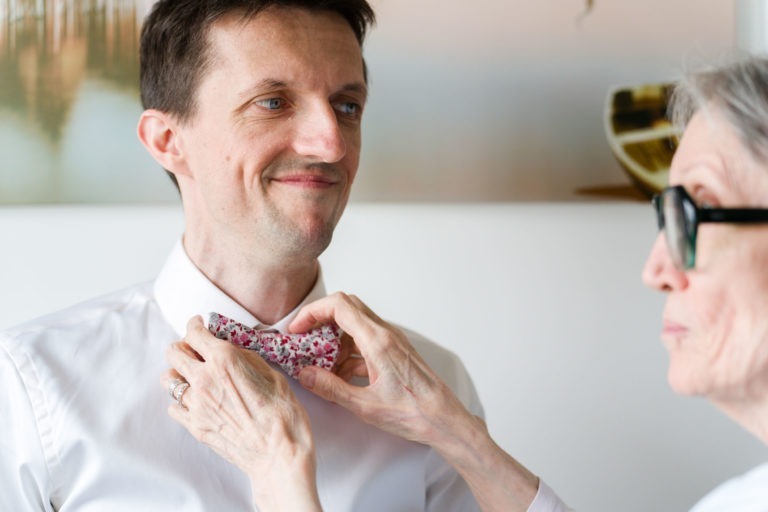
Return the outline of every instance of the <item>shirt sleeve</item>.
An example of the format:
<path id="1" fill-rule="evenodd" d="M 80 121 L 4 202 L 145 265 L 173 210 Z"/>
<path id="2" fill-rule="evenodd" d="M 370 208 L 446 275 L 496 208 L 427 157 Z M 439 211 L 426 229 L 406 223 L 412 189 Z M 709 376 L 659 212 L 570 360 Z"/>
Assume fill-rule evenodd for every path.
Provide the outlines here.
<path id="1" fill-rule="evenodd" d="M 538 491 L 533 501 L 527 510 L 527 512 L 574 512 L 570 508 L 566 506 L 550 487 L 546 485 L 544 481 L 540 479 Z"/>
<path id="2" fill-rule="evenodd" d="M 32 361 L 19 361 L 12 358 L 8 350 L 7 339 L 0 338 L 0 416 L 0 496 L 0 510 L 54 511 L 50 498 L 50 481 L 45 454 L 40 440 L 38 419 L 33 406 L 33 399 L 29 396 L 39 392 L 39 388 L 29 391 L 21 372 L 25 370 L 33 371 Z"/>

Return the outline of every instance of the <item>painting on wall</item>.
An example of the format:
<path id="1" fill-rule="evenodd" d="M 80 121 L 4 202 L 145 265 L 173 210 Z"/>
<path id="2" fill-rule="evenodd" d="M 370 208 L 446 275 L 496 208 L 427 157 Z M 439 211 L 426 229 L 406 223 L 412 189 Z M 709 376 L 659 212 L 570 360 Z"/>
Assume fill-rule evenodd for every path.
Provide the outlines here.
<path id="1" fill-rule="evenodd" d="M 0 204 L 30 204 L 170 201 L 174 199 L 173 191 L 141 146 L 134 133 L 136 120 L 141 112 L 138 96 L 138 37 L 144 6 L 139 2 L 96 0 L 0 0 L 0 152 L 5 155 L 0 164 Z"/>
<path id="2" fill-rule="evenodd" d="M 658 96 L 693 60 L 705 60 L 731 47 L 733 8 L 726 1 L 714 4 L 694 20 L 690 15 L 699 0 L 596 2 L 587 13 L 584 0 L 537 2 L 526 0 L 479 0 L 471 5 L 453 0 L 372 0 L 378 22 L 366 41 L 365 53 L 370 72 L 370 94 L 364 120 L 362 160 L 352 200 L 387 202 L 412 201 L 427 202 L 644 200 L 649 189 L 663 182 L 671 148 Z M 141 109 L 138 90 L 138 47 L 141 22 L 154 0 L 0 0 L 0 177 L 0 205 L 43 204 L 161 203 L 178 201 L 177 194 L 164 172 L 145 152 L 134 132 Z M 633 171 L 632 162 L 646 170 Z"/>

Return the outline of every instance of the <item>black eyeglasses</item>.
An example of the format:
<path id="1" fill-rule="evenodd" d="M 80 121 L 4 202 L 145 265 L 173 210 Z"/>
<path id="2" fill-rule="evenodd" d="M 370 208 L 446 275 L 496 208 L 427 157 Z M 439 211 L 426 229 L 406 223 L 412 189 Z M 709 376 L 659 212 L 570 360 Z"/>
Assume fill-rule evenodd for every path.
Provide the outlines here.
<path id="1" fill-rule="evenodd" d="M 673 186 L 664 189 L 661 193 L 654 196 L 651 202 L 656 212 L 659 229 L 664 231 L 669 252 L 676 266 L 683 270 L 692 269 L 695 264 L 697 231 L 699 224 L 708 222 L 729 223 L 755 223 L 768 222 L 768 209 L 748 208 L 699 208 L 682 186 Z"/>

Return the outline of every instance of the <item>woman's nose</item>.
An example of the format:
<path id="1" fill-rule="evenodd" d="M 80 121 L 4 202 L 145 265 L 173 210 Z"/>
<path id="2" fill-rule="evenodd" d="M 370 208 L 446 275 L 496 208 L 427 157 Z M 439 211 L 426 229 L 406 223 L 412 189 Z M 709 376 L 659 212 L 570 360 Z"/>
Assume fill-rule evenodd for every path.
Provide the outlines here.
<path id="1" fill-rule="evenodd" d="M 686 273 L 676 267 L 668 250 L 663 231 L 660 231 L 655 240 L 642 271 L 642 278 L 645 285 L 651 288 L 666 292 L 683 289 L 688 285 Z"/>

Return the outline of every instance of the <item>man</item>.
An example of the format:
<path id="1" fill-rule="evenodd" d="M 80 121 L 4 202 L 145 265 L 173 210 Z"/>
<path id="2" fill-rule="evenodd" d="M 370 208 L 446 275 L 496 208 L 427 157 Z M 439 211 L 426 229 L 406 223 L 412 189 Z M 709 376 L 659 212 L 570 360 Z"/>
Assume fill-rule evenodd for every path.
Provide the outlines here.
<path id="1" fill-rule="evenodd" d="M 173 176 L 180 190 L 186 223 L 184 238 L 175 248 L 155 282 L 133 287 L 7 331 L 0 336 L 0 369 L 4 394 L 0 401 L 0 487 L 0 510 L 156 510 L 219 511 L 290 508 L 279 496 L 286 487 L 272 481 L 269 473 L 248 476 L 195 438 L 166 414 L 170 397 L 156 384 L 166 365 L 166 348 L 184 336 L 189 319 L 214 311 L 247 325 L 285 330 L 300 306 L 325 295 L 317 258 L 327 246 L 345 206 L 359 164 L 361 118 L 368 91 L 361 46 L 373 13 L 365 0 L 225 1 L 164 0 L 156 4 L 142 31 L 142 98 L 146 109 L 138 124 L 139 137 L 153 157 Z M 365 424 L 338 407 L 314 396 L 288 377 L 288 385 L 309 416 L 317 455 L 318 502 L 328 511 L 469 510 L 475 507 L 465 483 L 437 454 L 425 446 L 400 440 Z M 414 336 L 426 358 L 477 415 L 481 410 L 469 378 L 456 357 Z M 235 357 L 253 357 L 240 350 Z"/>

